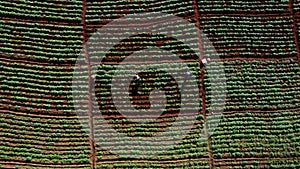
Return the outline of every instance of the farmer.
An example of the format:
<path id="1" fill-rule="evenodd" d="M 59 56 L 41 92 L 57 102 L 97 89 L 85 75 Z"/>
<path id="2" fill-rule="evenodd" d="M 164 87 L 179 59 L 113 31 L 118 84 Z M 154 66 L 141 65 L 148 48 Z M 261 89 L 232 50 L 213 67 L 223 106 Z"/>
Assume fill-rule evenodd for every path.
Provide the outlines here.
<path id="1" fill-rule="evenodd" d="M 190 72 L 186 72 L 185 77 L 185 78 L 189 78 L 190 76 Z"/>
<path id="2" fill-rule="evenodd" d="M 135 76 L 135 81 L 134 79 L 135 83 L 133 88 L 133 92 L 135 96 L 136 95 L 138 90 L 138 88 L 140 84 L 139 84 L 141 81 L 141 79 L 139 75 L 137 73 Z"/>
<path id="3" fill-rule="evenodd" d="M 205 59 L 207 58 L 205 58 L 201 60 L 201 63 L 200 68 L 203 68 L 209 61 L 210 63 L 210 58 Z"/>
<path id="4" fill-rule="evenodd" d="M 95 83 L 96 80 L 96 76 L 94 75 L 92 75 L 92 78 Z"/>

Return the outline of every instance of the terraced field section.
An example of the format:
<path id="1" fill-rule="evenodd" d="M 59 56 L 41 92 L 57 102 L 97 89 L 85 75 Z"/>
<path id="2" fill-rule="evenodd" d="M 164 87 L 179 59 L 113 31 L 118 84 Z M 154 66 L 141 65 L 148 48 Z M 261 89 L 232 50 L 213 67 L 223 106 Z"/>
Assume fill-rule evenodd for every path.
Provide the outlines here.
<path id="1" fill-rule="evenodd" d="M 299 168 L 298 160 L 299 154 L 299 131 L 297 126 L 299 126 L 299 66 L 295 61 L 283 59 L 285 60 L 254 60 L 250 61 L 244 60 L 233 60 L 224 62 L 227 79 L 227 97 L 224 116 L 215 130 L 211 140 L 211 148 L 214 160 L 215 167 L 226 168 L 234 167 L 253 168 L 265 168 L 269 167 L 276 168 Z"/>
<path id="2" fill-rule="evenodd" d="M 215 1 L 199 0 L 181 1 L 177 0 L 147 1 L 113 1 L 68 0 L 40 2 L 36 0 L 0 1 L 0 57 L 0 168 L 217 168 L 300 168 L 300 71 L 299 66 L 300 60 L 299 45 L 300 1 L 295 0 L 237 1 Z M 219 59 L 214 59 L 206 65 L 206 69 L 201 69 L 201 59 L 196 58 L 185 44 L 167 35 L 155 35 L 143 34 L 130 37 L 114 45 L 102 63 L 89 62 L 89 58 L 103 53 L 86 50 L 88 40 L 99 28 L 112 21 L 128 14 L 133 14 L 140 12 L 164 12 L 180 17 L 194 24 L 209 38 L 218 53 Z M 127 119 L 116 109 L 110 90 L 117 90 L 123 86 L 112 86 L 111 81 L 116 69 L 123 59 L 140 50 L 157 47 L 171 52 L 191 69 L 191 74 L 198 89 L 183 85 L 185 81 L 184 73 L 176 82 L 172 77 L 172 73 L 165 73 L 166 68 L 174 68 L 175 73 L 177 63 L 173 59 L 161 57 L 155 52 L 151 53 L 151 58 L 164 60 L 155 64 L 159 69 L 145 69 L 138 73 L 144 80 L 137 96 L 130 95 L 132 105 L 145 114 L 150 107 L 159 110 L 162 99 L 158 97 L 153 105 L 149 104 L 149 92 L 157 88 L 163 90 L 168 101 L 163 111 L 163 116 L 150 123 L 136 123 Z M 100 128 L 103 124 L 100 118 L 105 117 L 106 121 L 117 131 L 132 137 L 158 137 L 154 151 L 164 148 L 169 141 L 158 136 L 175 122 L 181 107 L 181 88 L 192 93 L 199 92 L 198 104 L 190 102 L 185 108 L 187 118 L 191 109 L 198 108 L 194 124 L 182 141 L 170 147 L 161 154 L 140 159 L 119 155 L 101 147 L 93 137 L 105 133 L 109 134 L 109 130 Z M 97 113 L 84 109 L 87 102 L 81 105 L 75 104 L 72 94 L 81 95 L 83 101 L 90 100 L 90 91 L 72 91 L 72 78 L 77 59 L 81 54 L 85 57 L 80 60 L 81 66 L 95 74 L 95 94 L 97 99 L 94 103 L 100 106 L 103 116 Z M 215 92 L 210 79 L 220 79 L 220 62 L 224 69 L 224 78 L 216 85 L 223 87 L 227 93 L 223 111 L 214 111 L 213 115 L 222 115 L 221 121 L 212 120 L 209 125 L 203 125 L 210 119 L 212 107 L 223 102 L 213 97 L 213 93 L 222 96 L 223 92 Z M 92 77 L 87 78 L 84 74 L 76 79 L 82 86 L 93 85 Z M 200 49 L 206 49 L 207 45 L 202 43 L 200 36 L 187 36 L 189 41 L 198 40 Z M 139 65 L 142 60 L 133 58 L 127 65 L 132 67 Z M 134 153 L 138 154 L 146 150 L 148 146 L 140 146 Z M 183 27 L 175 34 L 187 34 L 190 30 Z M 214 55 L 210 49 L 203 53 L 206 58 Z M 89 70 L 89 66 L 99 65 L 98 70 Z M 179 130 L 186 130 L 187 119 Z M 207 127 L 218 124 L 213 132 Z M 138 142 L 124 143 L 119 144 L 138 144 Z M 120 141 L 111 139 L 111 144 Z M 214 70 L 209 75 L 207 70 Z M 77 113 L 85 114 L 77 117 Z"/>

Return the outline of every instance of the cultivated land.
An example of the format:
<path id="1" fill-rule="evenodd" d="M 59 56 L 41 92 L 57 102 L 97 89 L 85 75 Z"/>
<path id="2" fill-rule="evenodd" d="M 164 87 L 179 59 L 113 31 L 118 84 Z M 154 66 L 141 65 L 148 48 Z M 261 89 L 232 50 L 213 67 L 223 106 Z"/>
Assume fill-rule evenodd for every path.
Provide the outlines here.
<path id="1" fill-rule="evenodd" d="M 0 132 L 0 168 L 280 168 L 300 168 L 300 48 L 299 44 L 300 16 L 300 0 L 235 1 L 179 0 L 146 1 L 110 1 L 72 0 L 44 2 L 36 0 L 0 1 Z M 218 62 L 223 61 L 227 95 L 222 119 L 210 138 L 200 138 L 201 130 L 208 117 L 208 113 L 214 100 L 211 95 L 212 89 L 207 72 L 200 69 L 200 61 L 189 53 L 185 45 L 167 36 L 140 35 L 121 41 L 112 49 L 97 71 L 96 90 L 97 102 L 103 110 L 105 118 L 119 131 L 131 136 L 155 136 L 173 123 L 178 114 L 180 99 L 175 81 L 163 72 L 152 70 L 143 71 L 140 75 L 145 81 L 145 85 L 139 96 L 132 98 L 132 103 L 139 109 L 149 109 L 149 90 L 155 87 L 162 87 L 169 101 L 163 117 L 153 123 L 145 124 L 134 123 L 121 116 L 114 106 L 109 90 L 112 74 L 106 73 L 116 68 L 120 62 L 134 51 L 158 46 L 175 53 L 189 66 L 199 88 L 200 106 L 196 121 L 188 135 L 178 144 L 159 156 L 140 159 L 122 157 L 101 148 L 85 131 L 80 122 L 87 122 L 91 131 L 96 131 L 99 126 L 98 115 L 83 111 L 87 116 L 77 116 L 72 98 L 72 77 L 76 61 L 82 49 L 86 49 L 86 42 L 97 29 L 110 22 L 127 14 L 155 11 L 168 13 L 185 19 L 201 29 L 213 44 L 220 57 L 208 65 L 218 70 Z M 83 61 L 86 67 L 98 63 L 86 62 L 90 56 L 98 53 L 86 53 Z M 169 59 L 160 63 L 159 67 L 167 67 L 177 63 Z M 215 71 L 209 78 L 218 78 L 220 72 Z M 79 77 L 83 85 L 89 85 L 92 81 L 84 81 Z M 195 39 L 200 41 L 199 37 L 190 37 L 189 41 Z M 189 32 L 182 27 L 182 33 Z M 196 89 L 186 87 L 190 92 Z M 138 60 L 129 64 L 138 64 Z M 146 147 L 141 147 L 138 151 L 142 151 Z M 182 77 L 179 82 L 185 81 Z M 77 91 L 79 95 L 83 91 Z M 164 142 L 160 140 L 162 147 Z"/>

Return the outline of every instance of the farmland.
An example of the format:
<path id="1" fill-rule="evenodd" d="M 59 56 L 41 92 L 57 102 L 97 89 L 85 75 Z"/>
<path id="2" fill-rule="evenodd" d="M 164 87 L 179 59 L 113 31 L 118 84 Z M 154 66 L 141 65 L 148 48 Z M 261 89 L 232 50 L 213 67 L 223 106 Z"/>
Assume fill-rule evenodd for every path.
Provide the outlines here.
<path id="1" fill-rule="evenodd" d="M 296 0 L 235 1 L 177 0 L 145 1 L 133 0 L 129 1 L 121 0 L 114 1 L 66 0 L 44 1 L 31 0 L 7 1 L 0 2 L 0 89 L 0 168 L 165 168 L 300 168 L 300 40 L 300 1 Z M 198 47 L 190 47 L 178 39 L 162 34 L 142 34 L 131 36 L 113 45 L 107 54 L 99 52 L 96 41 L 92 38 L 98 29 L 111 22 L 124 16 L 143 12 L 162 12 L 182 18 L 201 30 L 213 45 L 219 57 L 214 57 L 214 51 L 208 48 L 207 44 L 203 44 L 201 36 L 186 36 L 186 42 L 200 42 Z M 149 123 L 139 123 L 126 118 L 114 102 L 118 98 L 126 98 L 120 92 L 113 95 L 112 91 L 121 91 L 122 85 L 126 80 L 125 76 L 119 79 L 117 85 L 111 85 L 115 73 L 131 74 L 132 69 L 122 70 L 117 69 L 125 58 L 131 58 L 125 68 L 137 67 L 144 62 L 150 64 L 147 60 L 148 56 L 161 62 L 154 64 L 157 69 L 147 68 L 138 72 L 144 83 L 137 96 L 128 95 L 134 108 L 148 117 L 155 117 L 146 110 L 158 111 L 162 109 L 162 116 Z M 180 111 L 184 112 L 183 121 L 180 127 L 169 133 L 176 136 L 176 131 L 188 131 L 184 138 L 178 143 L 169 146 L 171 140 L 167 140 L 160 134 L 165 132 L 181 117 Z M 113 129 L 131 138 L 156 138 L 152 145 L 139 139 L 129 142 L 115 138 L 100 137 L 111 134 L 110 128 L 103 128 L 102 116 Z M 179 78 L 174 78 L 175 72 L 180 72 L 176 58 L 187 64 L 196 87 L 185 85 L 186 80 L 183 73 Z M 140 50 L 159 48 L 172 53 L 174 59 L 152 51 L 138 59 L 134 57 Z M 124 146 L 124 154 L 132 151 L 133 157 L 115 153 L 103 147 L 115 146 L 114 142 Z M 178 35 L 188 35 L 193 30 L 177 24 L 172 30 Z M 212 61 L 201 68 L 201 60 L 192 52 L 199 48 L 204 58 L 212 57 Z M 164 100 L 158 95 L 152 95 L 154 101 L 150 103 L 151 90 L 159 89 L 165 93 L 166 107 L 160 107 Z M 99 55 L 106 55 L 100 64 L 91 59 Z M 88 71 L 73 77 L 76 68 Z M 146 153 L 166 149 L 162 153 L 152 156 Z M 95 84 L 95 100 L 92 101 L 91 88 Z M 117 26 L 113 31 L 120 31 L 126 24 Z M 80 90 L 73 90 L 74 78 Z M 159 22 L 155 28 L 165 27 L 165 23 Z M 122 108 L 126 111 L 132 110 L 126 103 Z M 102 114 L 92 112 L 99 106 Z M 106 41 L 111 44 L 116 38 L 112 37 Z M 130 145 L 139 145 L 134 150 L 130 150 Z M 210 127 L 217 124 L 212 133 Z M 220 115 L 221 119 L 211 118 Z M 137 26 L 128 24 L 132 29 Z M 94 84 L 91 74 L 95 75 Z M 98 69 L 89 69 L 98 65 Z M 140 116 L 130 118 L 138 120 Z M 139 159 L 139 154 L 146 155 Z M 193 110 L 198 112 L 193 116 Z M 169 73 L 170 67 L 174 72 Z"/>

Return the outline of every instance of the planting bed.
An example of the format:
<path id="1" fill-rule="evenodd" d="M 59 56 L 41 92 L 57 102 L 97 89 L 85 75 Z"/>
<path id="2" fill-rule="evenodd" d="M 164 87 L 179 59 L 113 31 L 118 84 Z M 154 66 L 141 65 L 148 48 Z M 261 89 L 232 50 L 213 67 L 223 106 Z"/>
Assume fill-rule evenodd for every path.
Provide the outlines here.
<path id="1" fill-rule="evenodd" d="M 232 60 L 224 61 L 227 87 L 227 97 L 224 109 L 227 111 L 254 110 L 283 110 L 300 108 L 299 102 L 300 94 L 300 71 L 299 66 L 294 59 L 284 59 L 282 60 Z M 206 78 L 207 99 L 210 99 L 211 95 L 211 91 L 210 82 L 207 75 Z M 214 63 L 211 63 L 210 66 L 216 69 Z M 211 77 L 218 76 L 218 71 L 215 75 L 210 75 Z M 209 103 L 206 105 L 209 107 Z"/>
<path id="2" fill-rule="evenodd" d="M 90 166 L 90 161 L 89 157 L 90 153 L 90 147 L 89 140 L 86 136 L 81 127 L 76 116 L 67 118 L 65 117 L 60 118 L 58 117 L 54 118 L 50 116 L 42 116 L 36 115 L 34 116 L 16 111 L 6 111 L 1 110 L 0 118 L 1 124 L 0 130 L 1 136 L 6 139 L 1 139 L 0 145 L 0 158 L 3 164 L 10 163 L 17 165 L 25 164 L 27 166 L 55 167 L 65 166 L 66 167 L 74 167 L 78 165 L 82 168 Z M 82 120 L 88 120 L 87 118 Z"/>

